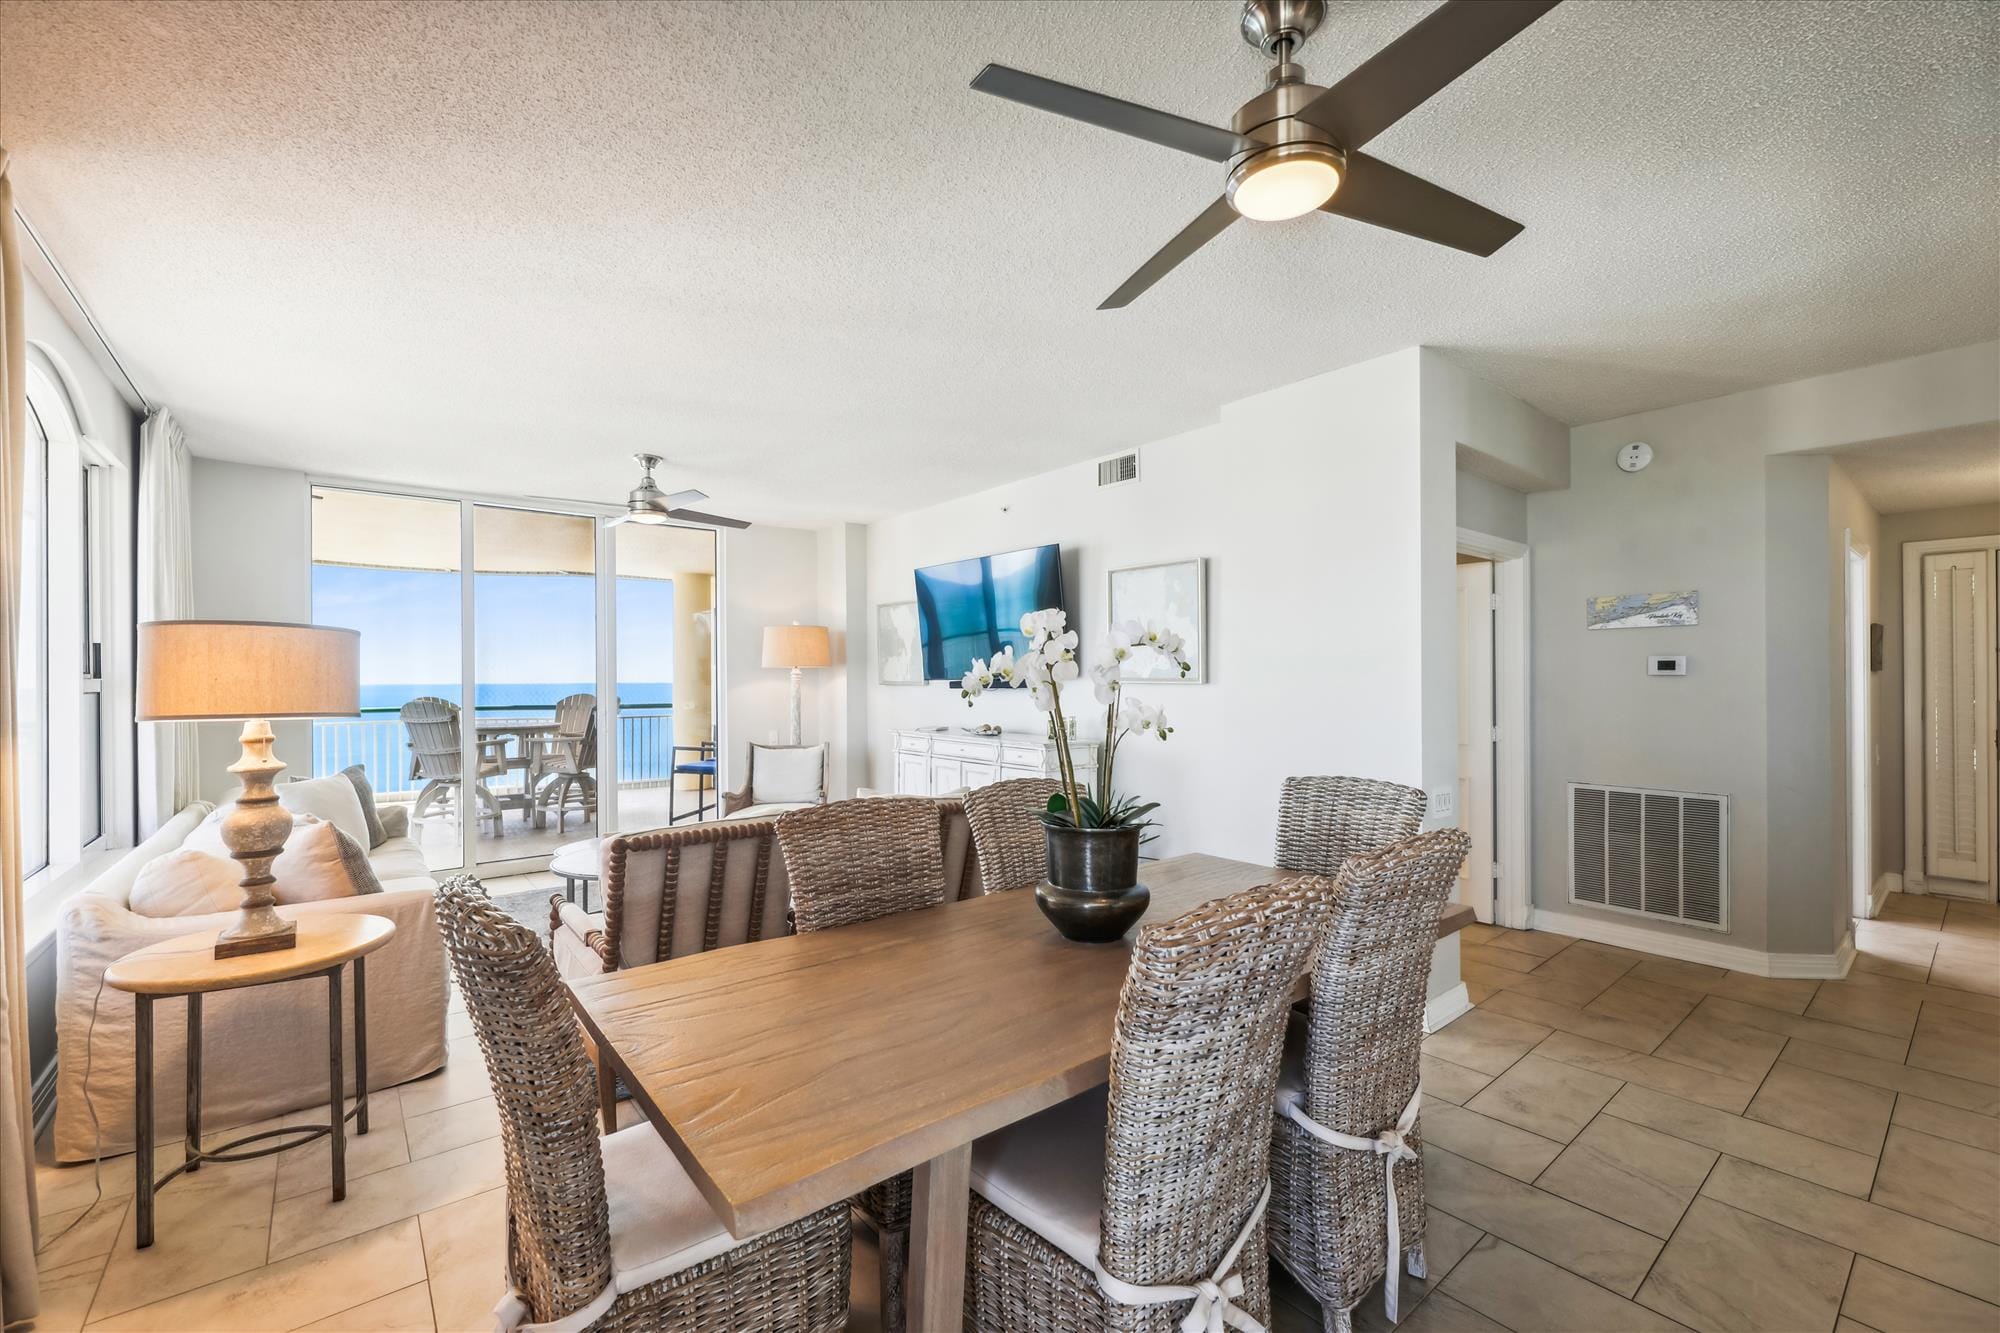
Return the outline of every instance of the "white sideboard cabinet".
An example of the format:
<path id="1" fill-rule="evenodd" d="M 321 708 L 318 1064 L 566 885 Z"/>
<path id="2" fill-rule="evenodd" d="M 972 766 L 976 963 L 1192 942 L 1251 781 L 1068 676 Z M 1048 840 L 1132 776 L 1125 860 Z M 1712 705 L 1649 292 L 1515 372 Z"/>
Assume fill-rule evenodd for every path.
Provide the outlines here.
<path id="1" fill-rule="evenodd" d="M 894 791 L 900 795 L 941 796 L 1011 778 L 1060 776 L 1059 763 L 1054 742 L 1034 732 L 1009 732 L 983 736 L 952 730 L 915 729 L 894 732 Z M 1096 742 L 1071 741 L 1071 755 L 1080 779 L 1094 774 L 1098 748 Z"/>

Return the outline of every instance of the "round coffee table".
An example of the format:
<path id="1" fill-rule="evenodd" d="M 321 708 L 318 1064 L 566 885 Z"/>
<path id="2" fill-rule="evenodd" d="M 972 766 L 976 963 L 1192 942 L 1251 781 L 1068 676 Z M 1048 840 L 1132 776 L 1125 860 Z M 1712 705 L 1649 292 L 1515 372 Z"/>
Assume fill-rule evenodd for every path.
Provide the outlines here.
<path id="1" fill-rule="evenodd" d="M 584 912 L 589 912 L 589 885 L 599 878 L 600 850 L 601 839 L 592 838 L 561 845 L 551 856 L 549 870 L 563 879 L 566 900 L 574 903 L 580 890 Z"/>
<path id="2" fill-rule="evenodd" d="M 295 947 L 223 958 L 213 956 L 218 931 L 210 930 L 157 943 L 114 962 L 104 973 L 104 984 L 133 995 L 135 1019 L 135 1196 L 137 1249 L 154 1243 L 154 1193 L 183 1172 L 193 1173 L 206 1161 L 238 1161 L 269 1155 L 330 1136 L 333 1201 L 344 1200 L 346 1119 L 355 1118 L 357 1134 L 368 1134 L 365 956 L 389 942 L 397 931 L 393 920 L 367 914 L 315 914 L 299 917 Z M 290 1126 L 248 1135 L 206 1150 L 200 1144 L 202 1050 L 201 1005 L 205 993 L 249 988 L 315 976 L 328 978 L 329 1122 L 325 1125 Z M 187 1000 L 185 1161 L 162 1177 L 154 1179 L 153 1002 L 180 995 Z M 341 970 L 352 962 L 356 1104 L 352 1113 L 345 1110 Z M 273 1145 L 239 1151 L 245 1145 L 272 1138 L 281 1140 Z"/>

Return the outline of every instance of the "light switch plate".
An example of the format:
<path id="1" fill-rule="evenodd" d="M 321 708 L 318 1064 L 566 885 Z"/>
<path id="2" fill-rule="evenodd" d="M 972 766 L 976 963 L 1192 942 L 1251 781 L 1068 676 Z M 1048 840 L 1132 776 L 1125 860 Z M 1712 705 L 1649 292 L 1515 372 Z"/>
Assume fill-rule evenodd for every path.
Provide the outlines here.
<path id="1" fill-rule="evenodd" d="M 1430 816 L 1441 818 L 1456 818 L 1456 791 L 1451 788 L 1435 789 L 1428 793 L 1428 812 Z"/>

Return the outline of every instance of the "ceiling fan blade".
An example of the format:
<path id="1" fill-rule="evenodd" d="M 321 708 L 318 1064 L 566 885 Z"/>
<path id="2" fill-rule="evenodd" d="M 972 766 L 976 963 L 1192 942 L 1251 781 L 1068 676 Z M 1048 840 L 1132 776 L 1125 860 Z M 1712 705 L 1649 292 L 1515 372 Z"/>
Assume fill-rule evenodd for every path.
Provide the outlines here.
<path id="1" fill-rule="evenodd" d="M 710 498 L 706 493 L 697 489 L 687 489 L 663 496 L 660 502 L 663 507 L 669 510 L 700 502 Z"/>
<path id="2" fill-rule="evenodd" d="M 971 82 L 972 89 L 1219 162 L 1254 145 L 1233 132 L 997 64 L 987 64 Z"/>
<path id="3" fill-rule="evenodd" d="M 1210 240 L 1217 236 L 1240 216 L 1224 196 L 1219 198 L 1149 259 L 1109 297 L 1097 308 L 1101 310 L 1123 308 Z"/>
<path id="4" fill-rule="evenodd" d="M 685 509 L 669 509 L 669 516 L 677 520 L 705 525 L 739 529 L 745 529 L 751 526 L 750 522 L 742 520 Z"/>
<path id="5" fill-rule="evenodd" d="M 1340 188 L 1321 210 L 1484 257 L 1489 256 L 1523 230 L 1523 225 L 1364 153 L 1351 153 Z"/>
<path id="6" fill-rule="evenodd" d="M 1448 0 L 1297 113 L 1297 117 L 1332 133 L 1348 151 L 1358 149 L 1456 79 L 1554 7 L 1558 0 Z"/>

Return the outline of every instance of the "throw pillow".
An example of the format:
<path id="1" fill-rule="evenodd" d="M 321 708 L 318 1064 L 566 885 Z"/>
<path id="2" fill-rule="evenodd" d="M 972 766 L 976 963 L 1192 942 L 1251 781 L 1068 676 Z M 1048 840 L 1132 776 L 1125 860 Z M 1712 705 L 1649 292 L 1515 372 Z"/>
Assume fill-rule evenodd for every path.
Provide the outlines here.
<path id="1" fill-rule="evenodd" d="M 241 866 L 233 860 L 211 856 L 203 852 L 182 849 L 155 858 L 140 869 L 129 892 L 128 907 L 138 915 L 155 918 L 189 916 L 235 910 L 241 903 Z"/>
<path id="2" fill-rule="evenodd" d="M 284 848 L 272 866 L 280 904 L 382 891 L 362 845 L 333 823 L 311 815 L 297 815 Z M 181 850 L 200 852 L 236 866 L 221 838 L 220 822 L 228 807 L 220 808 L 203 821 L 184 842 Z"/>
<path id="3" fill-rule="evenodd" d="M 342 770 L 339 776 L 346 778 L 352 783 L 363 812 L 368 835 L 367 845 L 371 850 L 381 846 L 389 835 L 377 809 L 374 793 L 363 765 L 356 764 Z"/>
<path id="4" fill-rule="evenodd" d="M 752 745 L 751 776 L 753 787 L 749 804 L 813 804 L 822 800 L 825 757 L 825 746 L 793 747 L 767 747 Z"/>
<path id="5" fill-rule="evenodd" d="M 297 816 L 313 816 L 331 823 L 363 846 L 372 846 L 373 832 L 354 783 L 340 773 L 328 777 L 278 784 L 276 790 L 281 804 Z"/>
<path id="6" fill-rule="evenodd" d="M 382 891 L 362 845 L 333 823 L 302 816 L 273 868 L 278 903 L 290 904 L 378 893 Z"/>

